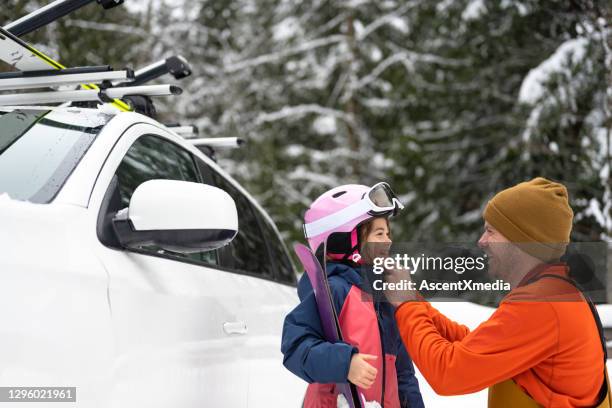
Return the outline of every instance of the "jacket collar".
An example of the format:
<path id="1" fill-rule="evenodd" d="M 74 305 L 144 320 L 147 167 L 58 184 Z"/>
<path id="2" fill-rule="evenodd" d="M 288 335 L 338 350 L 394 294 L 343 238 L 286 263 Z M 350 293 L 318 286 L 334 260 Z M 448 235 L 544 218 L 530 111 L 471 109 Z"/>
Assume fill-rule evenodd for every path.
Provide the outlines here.
<path id="1" fill-rule="evenodd" d="M 326 270 L 328 277 L 334 276 L 336 275 L 341 277 L 350 283 L 358 286 L 362 284 L 362 278 L 359 271 L 355 268 L 347 264 L 338 262 L 326 262 Z"/>
<path id="2" fill-rule="evenodd" d="M 551 274 L 560 276 L 566 278 L 568 277 L 568 269 L 567 264 L 561 262 L 557 263 L 548 264 L 546 263 L 538 265 L 525 275 L 518 285 L 518 287 L 525 286 L 531 281 L 535 280 L 540 276 L 546 274 Z"/>

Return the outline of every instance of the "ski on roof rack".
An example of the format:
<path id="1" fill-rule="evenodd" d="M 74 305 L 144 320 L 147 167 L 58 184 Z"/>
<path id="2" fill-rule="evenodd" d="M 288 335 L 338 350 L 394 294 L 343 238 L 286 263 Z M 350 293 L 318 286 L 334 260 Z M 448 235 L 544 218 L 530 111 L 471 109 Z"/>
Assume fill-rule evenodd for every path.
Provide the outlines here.
<path id="1" fill-rule="evenodd" d="M 123 80 L 130 80 L 134 78 L 134 72 L 128 69 L 120 71 L 116 71 L 102 70 L 98 71 L 87 69 L 82 70 L 77 68 L 63 70 L 19 72 L 0 73 L 0 91 L 21 89 L 42 88 L 69 85 L 77 85 L 83 83 L 102 83 L 106 81 Z"/>
<path id="2" fill-rule="evenodd" d="M 16 71 L 4 72 L 0 73 L 0 78 L 21 78 L 31 76 L 55 75 L 85 73 L 95 73 L 113 71 L 112 67 L 108 65 L 104 65 L 100 66 L 91 66 L 77 67 L 67 68 L 60 70 L 55 70 L 51 69 L 36 71 Z"/>
<path id="3" fill-rule="evenodd" d="M 66 67 L 59 63 L 25 42 L 5 29 L 0 26 L 0 59 L 7 63 L 16 69 L 22 71 L 41 71 L 53 69 L 57 70 L 66 69 Z M 132 110 L 130 105 L 118 99 L 110 102 L 119 109 L 123 111 L 128 111 Z M 82 84 L 82 88 L 90 90 L 99 90 L 98 86 L 94 84 Z"/>
<path id="4" fill-rule="evenodd" d="M 94 2 L 98 3 L 105 9 L 109 9 L 117 6 L 123 3 L 123 0 L 57 0 L 27 15 L 22 17 L 15 21 L 4 26 L 4 29 L 16 36 L 22 36 L 27 34 L 49 24 L 74 11 Z"/>
<path id="5" fill-rule="evenodd" d="M 181 88 L 169 86 L 145 87 L 141 85 L 169 73 L 176 79 L 181 79 L 191 75 L 192 70 L 185 58 L 181 56 L 173 56 L 150 65 L 135 72 L 128 70 L 113 72 L 110 67 L 89 67 L 67 68 L 30 45 L 18 38 L 59 19 L 95 1 L 106 10 L 122 4 L 125 0 L 56 0 L 43 7 L 5 26 L 0 28 L 0 59 L 22 72 L 14 73 L 0 74 L 0 91 L 51 87 L 63 85 L 76 85 L 80 83 L 81 90 L 14 94 L 10 95 L 0 95 L 0 104 L 20 104 L 61 103 L 81 107 L 94 107 L 100 103 L 109 102 L 122 111 L 135 111 L 154 118 L 157 114 L 150 96 L 156 96 L 178 94 L 182 92 Z M 190 136 L 197 137 L 197 132 L 192 129 Z M 187 129 L 177 129 L 186 135 Z M 123 90 L 128 87 L 134 88 L 128 92 Z"/>
<path id="6" fill-rule="evenodd" d="M 173 85 L 150 85 L 146 86 L 109 88 L 107 89 L 98 89 L 40 92 L 21 93 L 0 95 L 0 105 L 37 105 L 47 103 L 86 102 L 92 101 L 101 103 L 110 102 L 114 99 L 130 95 L 147 96 L 161 96 L 178 95 L 182 93 L 182 89 Z"/>

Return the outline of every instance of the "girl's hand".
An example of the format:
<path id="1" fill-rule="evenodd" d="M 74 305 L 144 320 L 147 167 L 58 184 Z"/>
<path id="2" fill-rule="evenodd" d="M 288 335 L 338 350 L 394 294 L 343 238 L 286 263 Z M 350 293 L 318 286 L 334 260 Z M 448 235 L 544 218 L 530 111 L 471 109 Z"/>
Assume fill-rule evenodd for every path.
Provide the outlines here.
<path id="1" fill-rule="evenodd" d="M 377 359 L 377 356 L 358 353 L 352 356 L 348 376 L 348 380 L 359 387 L 365 389 L 369 389 L 375 381 L 377 374 L 377 369 L 367 362 L 366 360 L 373 360 Z"/>

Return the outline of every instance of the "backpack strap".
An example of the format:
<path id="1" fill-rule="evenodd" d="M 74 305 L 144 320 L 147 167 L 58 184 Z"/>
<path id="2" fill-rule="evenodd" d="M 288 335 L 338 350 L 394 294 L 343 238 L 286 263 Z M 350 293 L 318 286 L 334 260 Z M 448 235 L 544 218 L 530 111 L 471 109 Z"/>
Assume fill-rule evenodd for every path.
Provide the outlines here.
<path id="1" fill-rule="evenodd" d="M 526 284 L 533 283 L 543 278 L 551 278 L 563 280 L 573 286 L 582 294 L 586 301 L 592 314 L 596 324 L 602 346 L 604 358 L 604 381 L 600 390 L 597 406 L 598 406 L 604 401 L 608 394 L 608 387 L 606 377 L 607 350 L 603 327 L 600 317 L 596 308 L 588 295 L 574 280 L 570 278 L 552 274 L 543 274 L 530 279 Z"/>

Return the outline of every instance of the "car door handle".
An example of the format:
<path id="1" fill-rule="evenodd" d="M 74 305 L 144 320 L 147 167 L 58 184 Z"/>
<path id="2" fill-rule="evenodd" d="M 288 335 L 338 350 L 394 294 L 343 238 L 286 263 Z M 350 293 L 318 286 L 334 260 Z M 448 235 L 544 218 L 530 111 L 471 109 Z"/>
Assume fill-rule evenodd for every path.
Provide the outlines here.
<path id="1" fill-rule="evenodd" d="M 240 321 L 236 321 L 238 322 L 226 322 L 223 324 L 223 328 L 224 332 L 228 335 L 234 334 L 238 334 L 242 335 L 247 334 L 248 330 L 246 323 L 247 322 Z"/>

